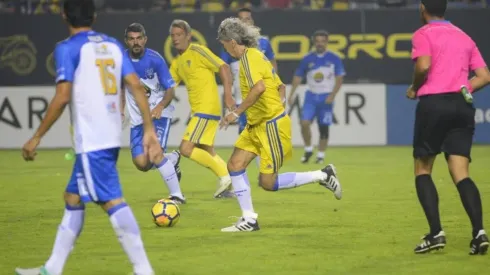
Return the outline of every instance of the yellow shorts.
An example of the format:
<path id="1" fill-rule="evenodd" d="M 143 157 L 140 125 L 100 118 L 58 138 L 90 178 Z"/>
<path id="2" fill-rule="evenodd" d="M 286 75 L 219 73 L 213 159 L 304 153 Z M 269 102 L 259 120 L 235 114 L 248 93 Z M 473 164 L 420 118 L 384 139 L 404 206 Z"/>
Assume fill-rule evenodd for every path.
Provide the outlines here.
<path id="1" fill-rule="evenodd" d="M 188 124 L 184 135 L 183 140 L 189 141 L 195 144 L 200 144 L 204 145 L 213 146 L 214 144 L 215 138 L 219 125 L 219 121 L 220 117 L 211 115 L 201 114 L 195 114 L 191 119 Z"/>
<path id="2" fill-rule="evenodd" d="M 284 113 L 276 118 L 266 122 L 256 125 L 248 125 L 241 133 L 234 147 L 247 151 L 248 151 L 260 156 L 260 173 L 267 174 L 277 173 L 282 166 L 284 161 L 292 157 L 292 145 L 291 124 L 291 120 L 289 116 Z"/>

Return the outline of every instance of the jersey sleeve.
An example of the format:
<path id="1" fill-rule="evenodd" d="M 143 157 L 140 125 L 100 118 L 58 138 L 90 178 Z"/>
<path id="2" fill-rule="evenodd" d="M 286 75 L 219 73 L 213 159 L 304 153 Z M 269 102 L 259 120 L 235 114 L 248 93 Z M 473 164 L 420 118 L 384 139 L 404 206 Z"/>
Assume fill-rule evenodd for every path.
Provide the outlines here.
<path id="1" fill-rule="evenodd" d="M 296 70 L 294 75 L 300 77 L 305 77 L 308 69 L 306 57 L 304 57 L 300 62 L 298 68 Z"/>
<path id="2" fill-rule="evenodd" d="M 264 55 L 271 61 L 275 59 L 275 54 L 272 48 L 269 40 L 265 40 L 264 51 Z"/>
<path id="3" fill-rule="evenodd" d="M 233 60 L 229 53 L 224 49 L 222 49 L 220 56 L 220 57 L 224 62 L 228 64 L 232 63 Z"/>
<path id="4" fill-rule="evenodd" d="M 165 90 L 167 90 L 176 86 L 176 84 L 170 73 L 167 65 L 165 61 L 162 56 L 158 55 L 156 58 L 156 62 L 155 67 L 158 77 L 159 83 L 163 86 Z"/>
<path id="5" fill-rule="evenodd" d="M 334 70 L 335 76 L 345 76 L 346 73 L 345 70 L 343 63 L 340 57 L 336 56 L 335 61 L 335 65 Z"/>
<path id="6" fill-rule="evenodd" d="M 76 48 L 70 47 L 69 42 L 64 42 L 58 44 L 55 49 L 54 53 L 56 69 L 56 83 L 65 82 L 73 82 L 75 70 L 78 62 L 77 57 L 80 53 L 75 53 Z"/>
<path id="7" fill-rule="evenodd" d="M 174 81 L 175 85 L 177 85 L 182 81 L 178 74 L 178 72 L 177 65 L 178 67 L 177 61 L 175 58 L 171 63 L 170 70 L 170 74 L 171 76 Z"/>
<path id="8" fill-rule="evenodd" d="M 224 64 L 225 64 L 223 60 L 222 60 L 209 50 L 208 48 L 204 47 L 193 46 L 191 49 L 198 53 L 199 58 L 204 66 L 209 69 L 216 73 L 219 72 L 219 68 Z"/>
<path id="9" fill-rule="evenodd" d="M 429 56 L 431 55 L 430 48 L 430 44 L 425 34 L 419 31 L 415 33 L 412 39 L 412 50 L 411 54 L 412 60 L 414 60 L 421 56 Z"/>
<path id="10" fill-rule="evenodd" d="M 264 78 L 265 72 L 264 70 L 268 67 L 265 60 L 261 56 L 246 53 L 241 59 L 241 63 L 242 67 L 246 80 L 250 89 L 258 82 Z"/>
<path id="11" fill-rule="evenodd" d="M 475 70 L 481 68 L 486 67 L 486 64 L 476 44 L 473 44 L 473 46 L 470 59 L 470 68 L 471 70 Z"/>

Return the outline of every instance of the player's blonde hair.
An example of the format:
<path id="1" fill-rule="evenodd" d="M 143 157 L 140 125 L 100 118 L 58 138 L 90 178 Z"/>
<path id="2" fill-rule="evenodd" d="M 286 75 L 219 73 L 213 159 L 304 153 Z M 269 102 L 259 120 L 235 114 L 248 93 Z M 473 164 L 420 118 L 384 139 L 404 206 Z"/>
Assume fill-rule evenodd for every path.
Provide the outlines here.
<path id="1" fill-rule="evenodd" d="M 185 31 L 186 34 L 190 34 L 192 30 L 188 22 L 184 21 L 185 20 L 175 19 L 177 20 L 173 20 L 169 29 L 169 32 L 171 32 L 172 28 L 179 28 Z"/>
<path id="2" fill-rule="evenodd" d="M 222 21 L 218 29 L 218 40 L 224 41 L 228 41 L 235 40 L 239 45 L 243 45 L 250 48 L 254 48 L 258 46 L 258 41 L 261 35 L 260 32 L 260 28 L 247 24 L 243 22 L 238 18 L 231 17 L 226 19 Z"/>

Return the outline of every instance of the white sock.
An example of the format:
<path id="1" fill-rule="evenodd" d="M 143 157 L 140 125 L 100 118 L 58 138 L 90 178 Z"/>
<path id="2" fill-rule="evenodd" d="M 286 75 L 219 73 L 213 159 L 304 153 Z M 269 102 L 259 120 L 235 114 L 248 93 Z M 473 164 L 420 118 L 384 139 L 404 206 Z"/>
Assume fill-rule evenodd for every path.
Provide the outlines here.
<path id="1" fill-rule="evenodd" d="M 171 162 L 174 167 L 177 163 L 179 156 L 176 152 L 170 152 L 172 153 L 168 153 L 164 154 L 164 157 L 171 161 Z"/>
<path id="2" fill-rule="evenodd" d="M 254 211 L 252 202 L 250 184 L 245 170 L 237 172 L 230 172 L 232 183 L 233 189 L 236 196 L 238 200 L 240 207 L 242 211 L 242 217 L 247 218 L 257 219 L 257 215 Z"/>
<path id="3" fill-rule="evenodd" d="M 174 165 L 166 158 L 164 158 L 162 162 L 156 166 L 165 182 L 169 190 L 170 195 L 172 196 L 176 196 L 182 199 L 184 199 L 183 195 L 181 191 L 179 182 L 175 169 Z"/>
<path id="4" fill-rule="evenodd" d="M 318 151 L 317 154 L 317 158 L 321 158 L 324 159 L 325 157 L 325 152 L 322 152 Z"/>
<path id="5" fill-rule="evenodd" d="M 305 152 L 313 152 L 313 146 L 305 146 L 304 148 Z"/>
<path id="6" fill-rule="evenodd" d="M 154 274 L 154 273 L 147 256 L 141 237 L 139 227 L 133 214 L 129 206 L 125 202 L 115 206 L 108 210 L 111 222 L 120 243 L 133 265 L 134 271 L 137 274 Z"/>
<path id="7" fill-rule="evenodd" d="M 59 226 L 51 256 L 45 264 L 45 267 L 48 272 L 53 275 L 57 275 L 62 274 L 63 268 L 70 253 L 74 246 L 74 244 L 82 229 L 84 221 L 84 206 L 75 207 L 67 205 L 65 208 L 64 215 Z"/>
<path id="8" fill-rule="evenodd" d="M 255 160 L 256 162 L 257 168 L 261 169 L 260 168 L 260 156 L 256 156 Z"/>
<path id="9" fill-rule="evenodd" d="M 274 190 L 288 189 L 297 187 L 303 185 L 317 182 L 325 178 L 325 174 L 319 170 L 317 171 L 293 173 L 285 173 L 278 175 L 274 188 Z"/>

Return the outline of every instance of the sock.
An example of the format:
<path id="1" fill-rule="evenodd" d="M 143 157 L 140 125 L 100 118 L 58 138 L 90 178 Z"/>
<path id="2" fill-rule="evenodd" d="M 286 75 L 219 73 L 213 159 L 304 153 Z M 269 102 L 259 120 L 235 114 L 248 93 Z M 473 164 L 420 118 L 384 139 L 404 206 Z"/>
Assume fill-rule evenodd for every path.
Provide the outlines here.
<path id="1" fill-rule="evenodd" d="M 180 186 L 175 169 L 174 165 L 166 158 L 164 158 L 162 162 L 156 166 L 165 182 L 169 190 L 170 195 L 172 196 L 176 196 L 182 199 L 184 199 L 183 195 L 181 191 Z"/>
<path id="2" fill-rule="evenodd" d="M 258 215 L 254 211 L 252 202 L 250 185 L 248 177 L 245 170 L 235 172 L 230 172 L 234 192 L 238 200 L 240 207 L 242 211 L 242 217 L 247 218 L 257 219 Z"/>
<path id="3" fill-rule="evenodd" d="M 420 175 L 416 177 L 416 189 L 419 201 L 424 211 L 430 227 L 430 235 L 437 235 L 442 229 L 440 222 L 439 211 L 438 206 L 439 200 L 437 190 L 432 179 L 430 175 Z"/>
<path id="4" fill-rule="evenodd" d="M 322 171 L 319 170 L 317 171 L 306 172 L 294 173 L 295 172 L 279 174 L 276 179 L 276 182 L 273 190 L 276 191 L 282 189 L 288 189 L 307 184 L 311 183 L 315 183 L 323 179 L 324 175 Z"/>
<path id="5" fill-rule="evenodd" d="M 310 153 L 313 152 L 313 146 L 305 146 L 304 148 L 305 152 L 306 152 Z"/>
<path id="6" fill-rule="evenodd" d="M 168 153 L 164 154 L 164 157 L 171 161 L 171 162 L 174 167 L 177 163 L 179 156 L 176 152 L 170 152 L 172 153 Z"/>
<path id="7" fill-rule="evenodd" d="M 256 156 L 255 160 L 256 162 L 257 168 L 260 169 L 260 156 Z"/>
<path id="8" fill-rule="evenodd" d="M 227 176 L 228 176 L 227 166 L 225 162 L 221 163 L 218 161 L 206 151 L 199 148 L 195 147 L 192 151 L 190 158 L 191 159 L 203 166 L 212 170 L 217 176 L 221 178 Z"/>
<path id="9" fill-rule="evenodd" d="M 63 218 L 59 226 L 51 256 L 48 260 L 45 265 L 46 270 L 51 274 L 55 275 L 62 274 L 63 269 L 67 259 L 74 245 L 76 240 L 81 232 L 84 222 L 84 206 L 74 206 L 66 205 Z"/>
<path id="10" fill-rule="evenodd" d="M 120 243 L 133 265 L 135 274 L 153 274 L 152 268 L 147 257 L 141 237 L 139 227 L 133 214 L 129 206 L 125 203 L 121 203 L 109 209 L 108 212 L 113 227 Z"/>
<path id="11" fill-rule="evenodd" d="M 325 157 L 325 152 L 319 152 L 321 151 L 317 152 L 317 158 L 319 158 L 324 159 Z"/>
<path id="12" fill-rule="evenodd" d="M 478 189 L 474 182 L 470 178 L 466 178 L 457 183 L 457 188 L 459 192 L 461 200 L 466 211 L 470 219 L 473 229 L 472 236 L 476 237 L 479 231 L 483 229 L 482 216 L 482 204 L 480 194 Z"/>

